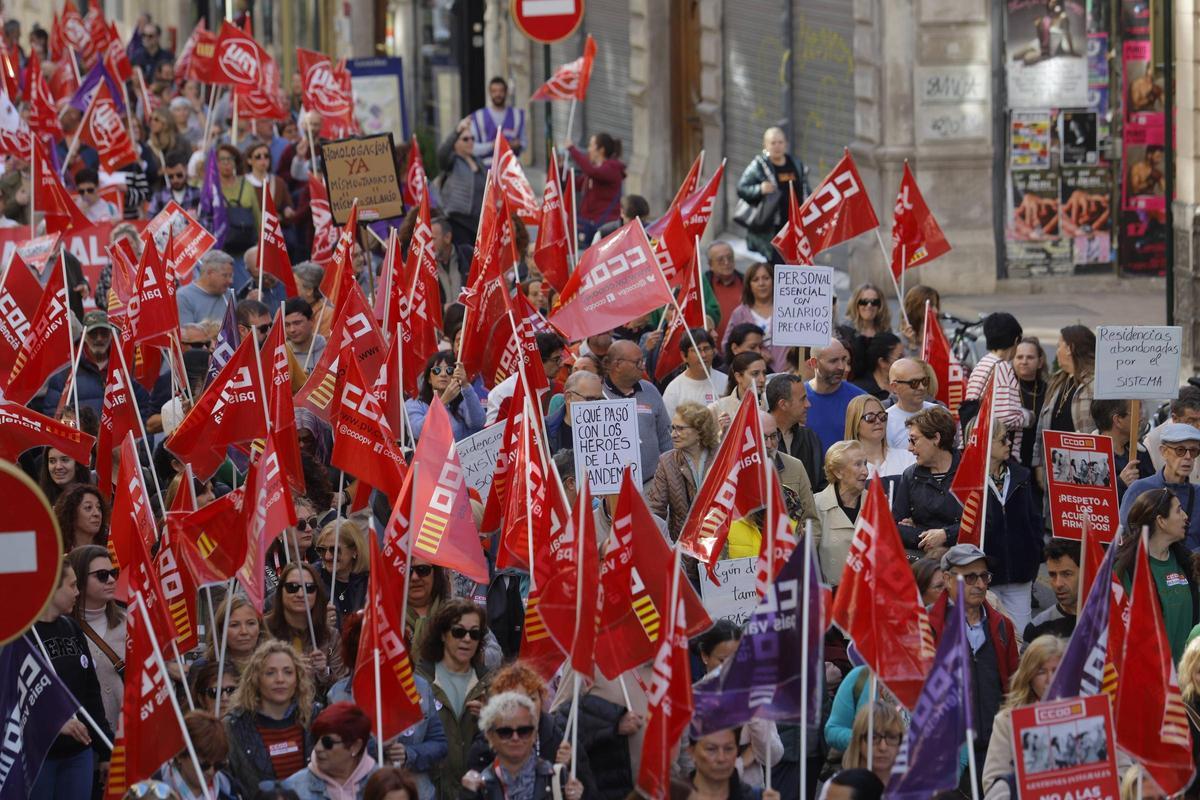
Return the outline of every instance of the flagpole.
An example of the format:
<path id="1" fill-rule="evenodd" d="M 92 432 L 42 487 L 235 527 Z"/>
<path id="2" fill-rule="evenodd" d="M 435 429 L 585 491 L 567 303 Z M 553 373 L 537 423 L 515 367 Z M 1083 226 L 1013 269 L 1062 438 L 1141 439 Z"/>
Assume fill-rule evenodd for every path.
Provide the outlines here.
<path id="1" fill-rule="evenodd" d="M 801 706 L 799 768 L 800 780 L 800 797 L 806 797 L 807 779 L 808 706 L 809 699 L 808 690 L 808 655 L 805 651 L 805 655 L 801 663 Z M 810 578 L 812 563 L 812 519 L 806 520 L 803 587 L 802 594 L 803 613 L 801 622 L 803 647 L 807 651 L 809 645 L 810 593 Z M 869 755 L 873 748 L 870 734 L 867 741 Z M 773 572 L 769 578 L 773 584 L 774 578 Z M 869 717 L 873 719 L 873 709 Z"/>
<path id="2" fill-rule="evenodd" d="M 214 85 L 210 94 L 207 113 L 206 113 L 202 152 L 207 155 L 209 151 L 208 147 L 211 136 L 212 118 L 217 100 L 221 91 L 218 87 Z"/>
<path id="3" fill-rule="evenodd" d="M 38 134 L 31 131 L 30 134 L 31 145 L 30 150 L 30 163 L 31 179 L 29 213 L 29 235 L 30 239 L 35 238 L 35 231 L 36 227 L 35 218 L 37 187 L 40 183 L 40 172 L 34 169 L 34 165 L 36 162 L 36 138 Z"/>
<path id="4" fill-rule="evenodd" d="M 126 391 L 133 406 L 143 448 L 148 458 L 149 468 L 159 503 L 160 510 L 165 514 L 165 499 L 154 464 L 153 456 L 135 392 L 133 388 L 133 379 L 128 369 L 121 341 L 119 336 L 114 335 L 110 347 L 110 359 L 112 346 L 116 346 L 122 370 L 125 376 L 126 386 Z M 76 402 L 78 402 L 78 391 L 75 395 Z M 136 467 L 141 471 L 141 464 Z"/>
<path id="5" fill-rule="evenodd" d="M 225 661 L 227 653 L 227 637 L 236 582 L 236 576 L 229 579 L 224 601 L 225 607 L 223 624 L 220 639 L 220 644 L 218 656 L 217 694 L 214 705 L 214 714 L 220 719 L 220 709 Z M 247 502 L 243 494 L 243 503 Z"/>
<path id="6" fill-rule="evenodd" d="M 303 596 L 309 632 L 314 651 L 319 650 L 315 635 L 315 630 L 312 619 L 312 610 L 309 606 L 308 600 L 309 598 L 306 581 L 302 580 L 299 582 Z M 304 561 L 298 543 L 298 538 L 293 538 L 296 546 L 297 565 L 303 565 Z M 287 539 L 285 530 L 284 544 L 286 550 Z M 300 566 L 302 572 L 304 566 Z M 328 665 L 325 670 L 328 672 Z"/>
<path id="7" fill-rule="evenodd" d="M 402 596 L 401 607 L 401 639 L 404 640 L 404 630 L 407 626 L 408 590 L 408 578 L 411 571 L 412 551 L 414 538 L 412 530 L 415 519 L 415 503 L 417 483 L 419 476 L 419 463 L 414 459 L 410 472 L 411 480 L 409 496 L 408 527 L 405 537 L 405 590 Z"/>
<path id="8" fill-rule="evenodd" d="M 329 303 L 329 298 L 322 296 L 324 301 L 318 314 L 313 330 L 314 336 L 319 335 L 319 329 Z M 307 375 L 312 364 L 313 348 L 310 343 L 309 349 L 306 355 L 303 367 Z M 319 291 L 319 285 L 316 290 Z"/>
<path id="9" fill-rule="evenodd" d="M 867 740 L 868 744 L 867 753 L 867 770 L 873 770 L 873 745 L 874 723 L 874 706 L 877 696 L 877 678 L 873 670 L 867 667 L 870 677 L 868 707 L 872 710 L 868 715 L 868 725 Z"/>
<path id="10" fill-rule="evenodd" d="M 667 292 L 670 297 L 672 306 L 679 317 L 684 331 L 689 339 L 699 358 L 699 348 L 683 315 L 682 309 L 677 299 L 674 294 L 670 289 L 670 284 L 667 280 L 656 254 L 653 259 L 654 265 L 659 277 L 667 288 Z M 718 395 L 711 373 L 701 357 L 699 362 L 713 391 L 714 396 Z M 637 223 L 642 230 L 643 235 L 645 235 L 645 231 L 639 218 Z M 696 245 L 698 248 L 698 236 L 696 239 Z M 695 257 L 698 263 L 698 253 Z M 701 309 L 703 311 L 703 305 Z"/>
<path id="11" fill-rule="evenodd" d="M 333 561 L 331 571 L 331 581 L 330 592 L 331 602 L 336 590 L 337 567 L 340 541 L 340 530 L 342 522 L 342 510 L 344 504 L 345 470 L 339 470 L 338 491 L 335 512 L 334 544 Z"/>
<path id="12" fill-rule="evenodd" d="M 177 639 L 172 639 L 171 644 L 175 661 L 181 672 L 184 677 L 182 681 L 185 697 L 190 711 L 195 710 L 195 706 L 190 689 L 187 684 L 186 676 L 187 672 L 177 644 Z"/>
<path id="13" fill-rule="evenodd" d="M 301 108 L 300 119 L 304 120 L 303 126 L 309 147 L 310 174 L 314 175 L 317 174 L 317 163 L 315 155 L 315 146 L 308 118 L 302 103 Z"/>
<path id="14" fill-rule="evenodd" d="M 375 695 L 376 734 L 377 744 L 377 763 L 382 766 L 384 754 L 384 743 L 382 715 L 381 682 L 381 669 L 380 652 L 377 642 L 373 649 L 373 675 Z M 374 609 L 372 613 L 379 613 L 381 609 Z"/>
<path id="15" fill-rule="evenodd" d="M 382 279 L 379 288 L 383 290 L 385 294 L 382 327 L 383 332 L 390 330 L 390 296 L 393 292 L 391 270 L 389 270 L 386 278 Z M 398 241 L 396 229 L 392 227 L 389 232 L 389 237 L 386 243 L 379 241 L 385 248 L 383 263 L 387 264 L 390 252 L 393 258 L 396 257 L 393 250 Z M 366 229 L 378 240 L 378 236 L 368 227 Z"/>
<path id="16" fill-rule="evenodd" d="M 205 799 L 211 799 L 210 788 L 203 779 L 204 772 L 201 767 L 193 742 L 187 730 L 183 715 L 174 691 L 167 691 L 166 693 L 177 718 L 192 765 L 196 771 L 196 775 L 200 777 Z M 146 628 L 146 633 L 151 642 L 155 661 L 164 676 L 168 674 L 165 663 L 148 614 L 144 597 L 140 592 L 136 592 L 135 597 L 142 621 Z M 218 695 L 221 688 L 218 684 Z"/>
<path id="17" fill-rule="evenodd" d="M 73 316 L 71 309 L 71 297 L 74 289 L 69 285 L 65 255 L 60 245 L 58 257 L 62 274 L 66 299 L 66 310 L 68 325 L 68 343 L 70 359 L 73 365 L 71 376 L 72 380 L 72 396 L 74 405 L 76 424 L 81 430 L 80 408 L 77 388 L 75 386 L 75 379 L 77 374 L 78 360 L 81 356 L 85 343 L 86 333 L 81 332 L 81 336 L 79 344 L 79 354 L 77 358 L 73 337 L 70 330 L 70 321 Z M 80 327 L 83 332 L 82 318 L 80 319 Z"/>
<path id="18" fill-rule="evenodd" d="M 885 266 L 891 274 L 890 262 L 890 258 L 881 236 L 878 227 L 875 227 L 874 233 L 883 257 Z M 894 275 L 892 277 L 893 284 L 897 291 L 901 315 L 906 325 L 911 325 L 904 307 L 903 298 L 900 292 L 900 288 Z"/>
<path id="19" fill-rule="evenodd" d="M 265 232 L 266 224 L 266 203 L 268 191 L 270 190 L 271 181 L 264 179 L 262 189 L 262 195 L 260 221 L 260 235 L 257 250 L 257 262 L 258 276 L 257 285 L 258 299 L 261 303 L 263 299 L 263 262 L 265 249 L 263 233 Z"/>
<path id="20" fill-rule="evenodd" d="M 568 170 L 568 178 L 570 186 L 572 211 L 571 215 L 572 247 L 572 251 L 574 255 L 574 265 L 578 267 L 579 253 L 578 228 L 578 210 L 576 206 L 577 199 L 576 195 L 574 167 L 571 165 Z"/>
<path id="21" fill-rule="evenodd" d="M 71 398 L 75 399 L 75 406 L 77 426 L 78 427 L 79 414 L 78 401 L 75 385 L 80 360 L 82 356 L 84 344 L 81 340 L 80 345 L 77 349 L 71 346 L 74 351 L 72 355 L 71 369 L 68 377 L 68 381 L 64 387 L 68 396 L 60 398 L 60 405 L 65 405 L 65 401 Z"/>
<path id="22" fill-rule="evenodd" d="M 595 542 L 586 542 L 583 535 L 584 527 L 582 516 L 591 513 L 590 504 L 585 502 L 590 494 L 585 483 L 575 510 L 579 513 L 580 519 L 574 521 L 576 543 L 575 564 L 576 574 L 575 625 L 573 641 L 571 647 L 570 660 L 573 660 L 580 637 L 583 615 L 584 598 L 583 593 L 583 568 L 585 547 L 595 547 Z M 572 693 L 571 726 L 570 734 L 571 744 L 571 756 L 570 775 L 573 780 L 576 776 L 578 739 L 579 695 L 581 677 L 572 662 L 574 682 Z M 557 475 L 558 471 L 556 466 L 551 466 L 552 471 Z"/>
<path id="23" fill-rule="evenodd" d="M 396 336 L 399 337 L 396 349 L 398 374 L 396 382 L 396 390 L 400 393 L 399 404 L 400 413 L 399 417 L 400 429 L 398 440 L 403 447 L 406 439 L 414 451 L 416 443 L 412 435 L 412 429 L 407 410 L 403 379 L 404 369 L 402 328 L 402 322 L 398 321 L 396 327 Z"/>
<path id="24" fill-rule="evenodd" d="M 77 711 L 94 733 L 110 750 L 114 749 L 113 743 L 104 733 L 95 720 L 78 699 L 72 693 L 71 698 L 80 705 Z M 29 627 L 37 642 L 40 651 L 50 671 L 57 675 L 57 670 L 55 669 L 35 624 Z"/>
<path id="25" fill-rule="evenodd" d="M 573 122 L 578 103 L 578 97 L 573 97 L 570 104 L 565 139 L 568 142 L 572 142 L 571 133 L 572 135 Z"/>

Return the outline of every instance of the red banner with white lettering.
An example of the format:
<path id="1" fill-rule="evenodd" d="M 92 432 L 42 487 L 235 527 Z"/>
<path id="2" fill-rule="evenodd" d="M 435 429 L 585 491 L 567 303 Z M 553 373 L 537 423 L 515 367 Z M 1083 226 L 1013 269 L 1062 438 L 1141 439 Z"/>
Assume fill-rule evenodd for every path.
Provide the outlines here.
<path id="1" fill-rule="evenodd" d="M 1119 509 L 1112 439 L 1106 436 L 1079 434 L 1047 430 L 1042 432 L 1045 454 L 1044 461 L 1051 515 L 1052 530 L 1055 537 L 1081 541 L 1085 520 L 1089 530 L 1089 536 L 1094 534 L 1100 543 L 1107 544 L 1112 541 L 1119 525 Z"/>

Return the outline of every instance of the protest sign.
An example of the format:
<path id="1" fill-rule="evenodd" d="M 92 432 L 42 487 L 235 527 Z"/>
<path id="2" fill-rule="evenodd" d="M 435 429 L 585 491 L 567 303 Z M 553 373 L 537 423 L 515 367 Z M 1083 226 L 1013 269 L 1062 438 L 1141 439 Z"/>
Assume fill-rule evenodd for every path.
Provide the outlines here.
<path id="1" fill-rule="evenodd" d="M 25 261 L 39 271 L 41 281 L 46 281 L 46 267 L 51 264 L 58 265 L 58 260 L 51 260 L 60 238 L 64 248 L 80 261 L 85 279 L 91 287 L 96 287 L 102 268 L 108 265 L 108 256 L 105 248 L 111 242 L 111 232 L 118 222 L 100 222 L 84 228 L 74 229 L 64 234 L 57 234 L 29 239 L 27 226 L 0 229 L 0 263 L 8 263 L 14 251 L 19 252 Z M 140 221 L 134 221 L 135 227 L 146 224 Z"/>
<path id="2" fill-rule="evenodd" d="M 756 574 L 758 558 L 754 557 L 718 560 L 713 570 L 719 584 L 715 583 L 706 570 L 700 570 L 700 593 L 703 606 L 713 620 L 725 617 L 742 626 L 753 613 L 761 600 L 756 588 Z"/>
<path id="3" fill-rule="evenodd" d="M 195 265 L 216 243 L 216 238 L 173 199 L 146 225 L 145 233 L 153 239 L 160 252 L 165 249 L 169 232 L 173 237 L 173 255 L 166 267 L 183 286 L 191 282 Z"/>
<path id="4" fill-rule="evenodd" d="M 1111 437 L 1046 430 L 1043 434 L 1052 528 L 1055 537 L 1081 541 L 1085 518 L 1092 534 L 1098 535 L 1100 543 L 1107 544 L 1112 540 L 1119 524 L 1115 467 Z"/>
<path id="5" fill-rule="evenodd" d="M 0 261 L 7 268 L 14 252 L 20 255 L 23 261 L 35 270 L 42 282 L 46 281 L 45 272 L 50 259 L 57 253 L 57 249 L 62 237 L 62 233 L 53 233 L 32 239 L 10 238 L 6 236 L 1 239 L 3 251 Z M 25 229 L 17 228 L 0 229 L 6 232 L 11 232 Z"/>
<path id="6" fill-rule="evenodd" d="M 1022 800 L 1048 800 L 1062 798 L 1115 798 L 1120 796 L 1109 697 L 1101 695 L 1039 703 L 1014 709 L 1012 713 L 1012 738 L 1019 796 Z"/>
<path id="7" fill-rule="evenodd" d="M 485 502 L 489 494 L 504 433 L 508 420 L 501 421 L 457 442 L 456 447 L 467 487 L 477 493 L 481 502 Z"/>
<path id="8" fill-rule="evenodd" d="M 622 474 L 626 466 L 633 465 L 633 481 L 638 485 L 643 482 L 638 425 L 637 403 L 633 398 L 572 403 L 570 408 L 571 420 L 575 443 L 575 466 L 577 486 L 586 476 L 593 496 L 619 494 Z"/>
<path id="9" fill-rule="evenodd" d="M 394 156 L 392 133 L 383 133 L 374 136 L 354 137 L 328 142 L 321 146 L 330 207 L 335 224 L 342 226 L 346 225 L 352 205 L 357 199 L 359 218 L 362 222 L 403 216 L 404 208 L 400 181 Z"/>
<path id="10" fill-rule="evenodd" d="M 1095 399 L 1165 399 L 1178 397 L 1181 364 L 1182 328 L 1178 326 L 1098 326 L 1097 333 L 1095 368 Z"/>
<path id="11" fill-rule="evenodd" d="M 832 267 L 780 265 L 774 271 L 774 311 L 772 319 L 772 346 L 825 346 L 831 341 L 834 288 Z"/>

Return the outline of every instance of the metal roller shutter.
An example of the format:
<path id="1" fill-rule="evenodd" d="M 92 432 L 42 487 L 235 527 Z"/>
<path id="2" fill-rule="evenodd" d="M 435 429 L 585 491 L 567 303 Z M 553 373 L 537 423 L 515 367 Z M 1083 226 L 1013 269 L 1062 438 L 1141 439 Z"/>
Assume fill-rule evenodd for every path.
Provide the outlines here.
<path id="1" fill-rule="evenodd" d="M 792 64 L 794 129 L 791 138 L 792 151 L 810 168 L 810 184 L 815 186 L 834 165 L 854 137 L 854 117 L 853 4 L 840 0 L 806 0 L 794 9 L 794 55 Z"/>
<path id="2" fill-rule="evenodd" d="M 595 37 L 597 52 L 582 118 L 575 121 L 576 138 L 582 148 L 585 137 L 597 132 L 607 132 L 622 142 L 625 160 L 632 149 L 632 123 L 629 92 L 630 80 L 630 20 L 628 0 L 587 0 L 584 29 Z"/>
<path id="3" fill-rule="evenodd" d="M 739 0 L 725 3 L 723 26 L 724 68 L 724 148 L 727 161 L 727 178 L 725 182 L 727 213 L 730 218 L 737 202 L 736 185 L 747 165 L 760 151 L 764 129 L 781 122 L 782 108 L 781 67 L 787 45 L 783 34 L 784 0 Z"/>

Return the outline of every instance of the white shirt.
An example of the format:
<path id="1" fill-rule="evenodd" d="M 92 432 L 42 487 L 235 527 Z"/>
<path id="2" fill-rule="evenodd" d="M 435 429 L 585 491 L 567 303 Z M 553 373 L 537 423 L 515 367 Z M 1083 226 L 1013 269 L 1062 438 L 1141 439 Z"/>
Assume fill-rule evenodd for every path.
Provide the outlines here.
<path id="1" fill-rule="evenodd" d="M 877 475 L 885 477 L 901 474 L 906 468 L 916 462 L 915 456 L 907 450 L 907 439 L 903 449 L 889 445 L 884 460 L 878 467 L 868 462 L 869 478 Z"/>
<path id="2" fill-rule="evenodd" d="M 684 372 L 671 381 L 663 392 L 663 401 L 668 415 L 673 417 L 678 406 L 686 402 L 694 402 L 706 407 L 716 402 L 726 389 L 728 377 L 725 373 L 715 370 L 711 370 L 712 381 L 705 379 L 698 380 L 691 378 Z"/>
<path id="3" fill-rule="evenodd" d="M 888 414 L 886 432 L 889 449 L 898 449 L 907 451 L 908 445 L 908 438 L 906 422 L 918 412 L 907 412 L 896 404 L 886 408 Z M 924 402 L 921 410 L 932 407 L 938 404 L 928 401 Z"/>

